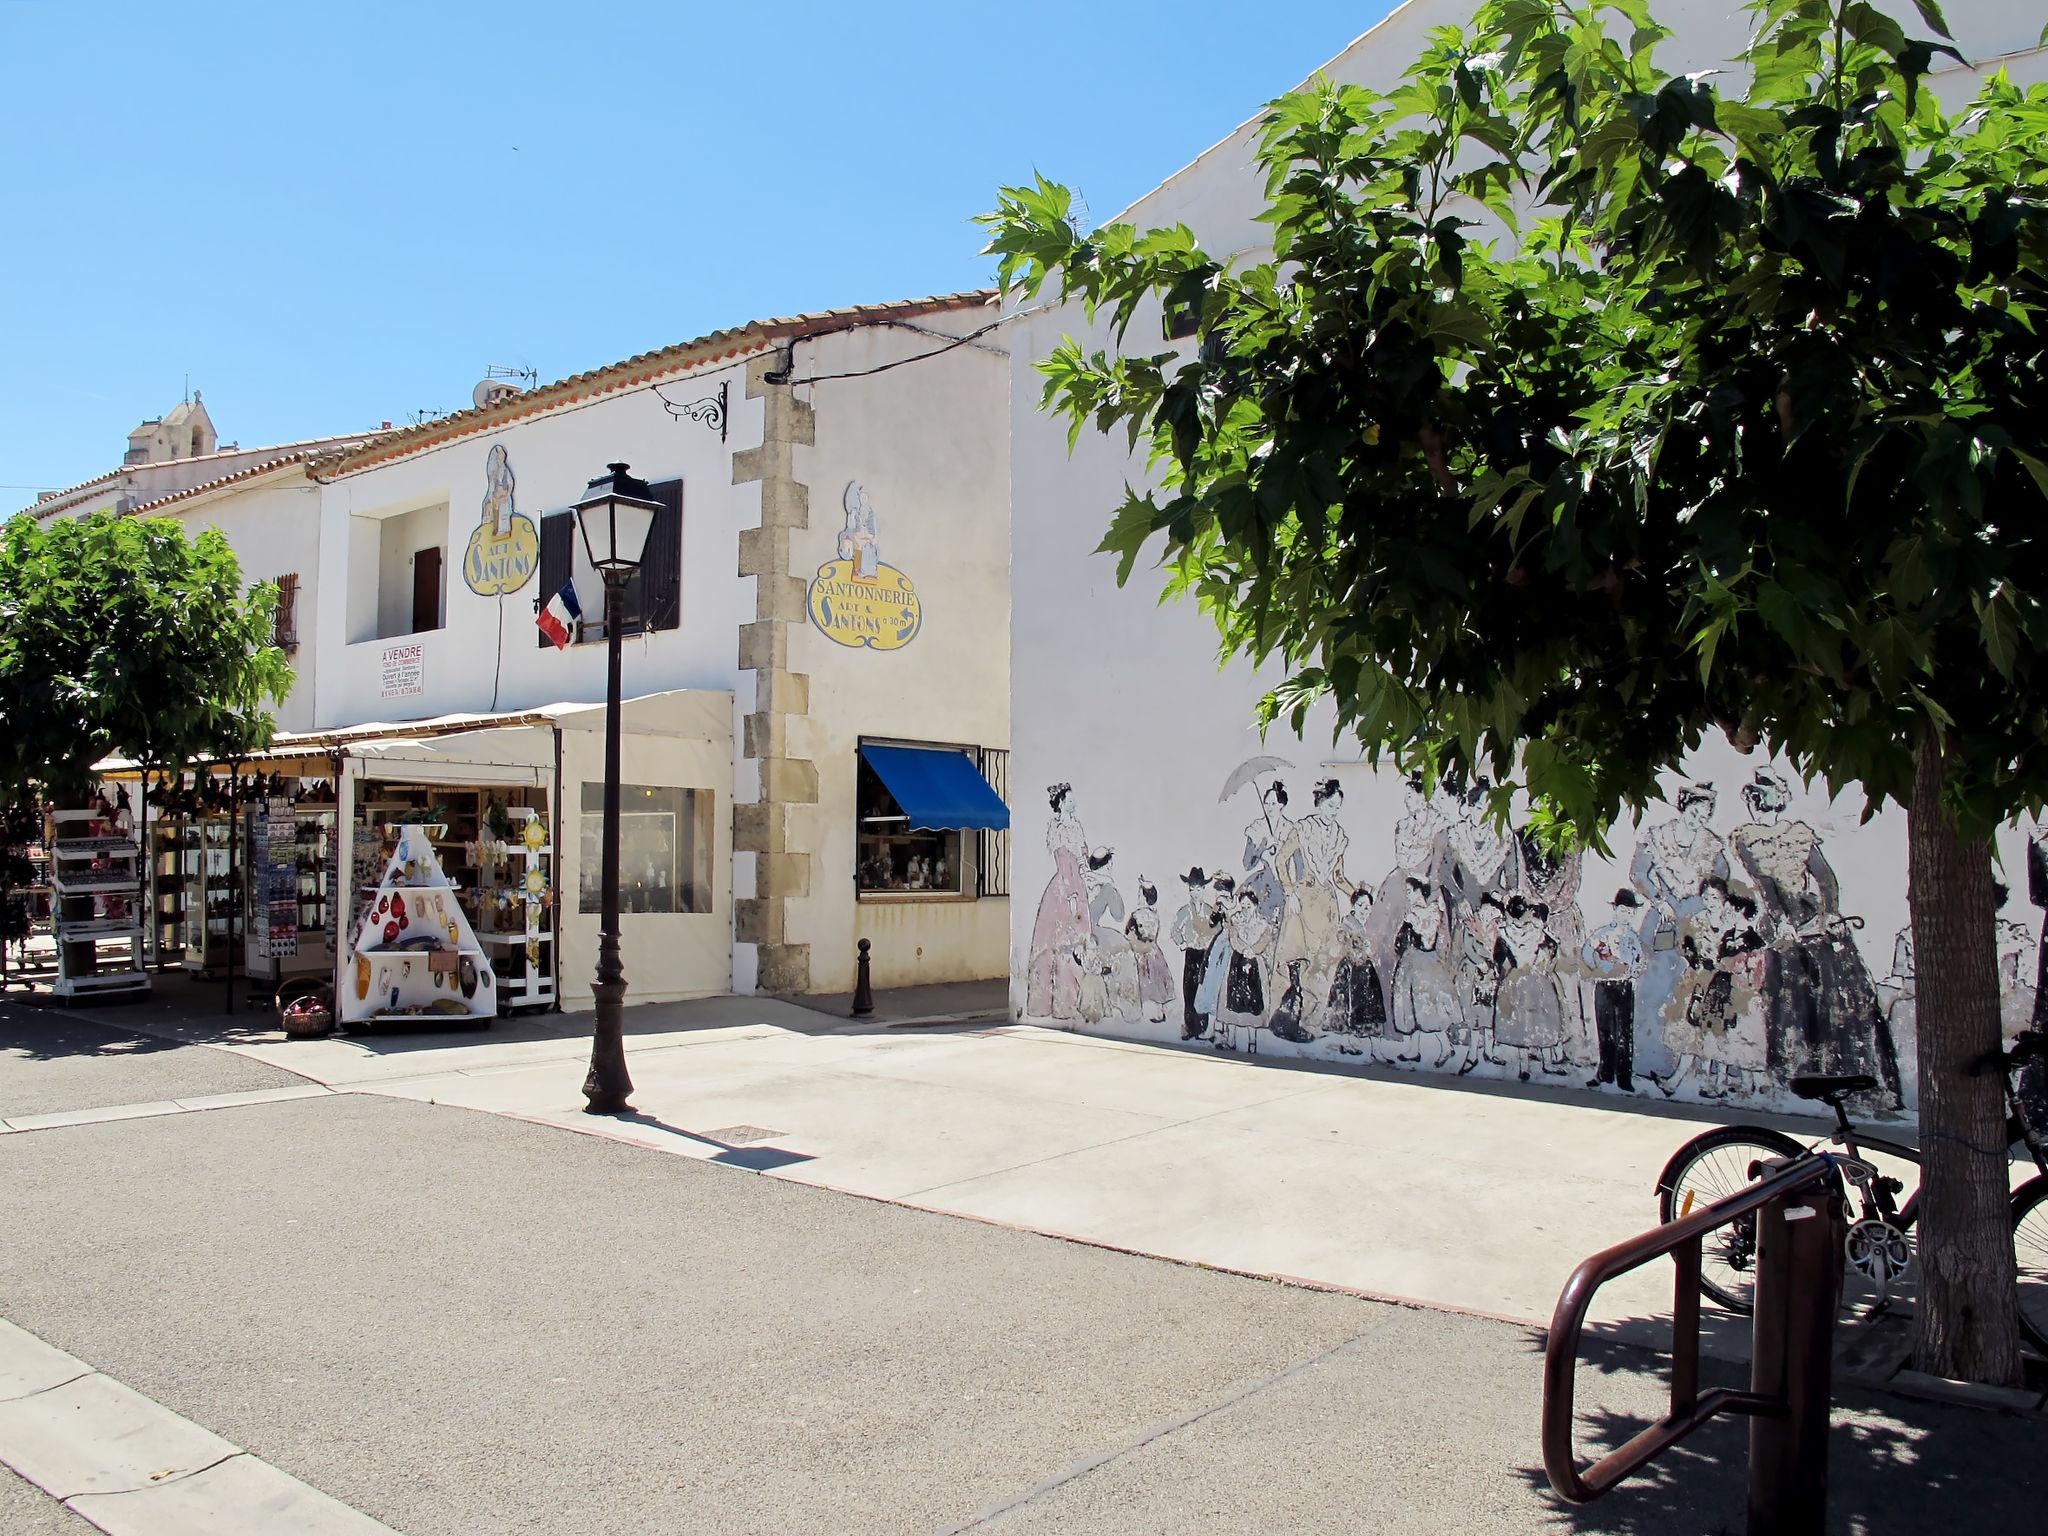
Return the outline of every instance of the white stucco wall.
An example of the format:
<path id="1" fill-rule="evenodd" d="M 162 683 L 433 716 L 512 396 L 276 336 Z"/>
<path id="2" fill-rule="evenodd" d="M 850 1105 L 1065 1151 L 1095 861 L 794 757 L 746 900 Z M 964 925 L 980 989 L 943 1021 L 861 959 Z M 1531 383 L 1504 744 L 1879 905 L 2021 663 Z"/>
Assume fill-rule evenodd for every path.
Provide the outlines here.
<path id="1" fill-rule="evenodd" d="M 1041 415 L 1035 363 L 1066 335 L 1108 347 L 1109 335 L 1074 308 L 1022 314 L 1002 332 L 1012 351 L 1014 892 L 1011 928 L 1012 1008 L 1017 1015 L 1139 1039 L 1180 1040 L 1186 1031 L 1182 952 L 1169 938 L 1191 866 L 1256 883 L 1263 816 L 1255 789 L 1219 800 L 1227 776 L 1253 756 L 1275 754 L 1293 798 L 1277 830 L 1311 812 L 1311 785 L 1334 777 L 1342 787 L 1343 880 L 1306 893 L 1311 908 L 1360 884 L 1379 897 L 1356 948 L 1374 961 L 1389 1011 L 1403 979 L 1395 939 L 1409 891 L 1395 837 L 1408 806 L 1400 780 L 1365 768 L 1349 745 L 1332 743 L 1327 716 L 1296 739 L 1282 728 L 1262 744 L 1253 725 L 1253 703 L 1274 680 L 1237 661 L 1218 671 L 1216 630 L 1191 604 L 1157 607 L 1159 577 L 1141 566 L 1125 591 L 1116 588 L 1113 560 L 1092 553 L 1127 482 L 1143 483 L 1146 468 L 1117 441 L 1086 432 L 1070 455 L 1065 422 Z M 1638 986 L 1645 1016 L 1631 1034 L 1637 1094 L 1661 1096 L 1640 1074 L 1660 1068 L 1681 1099 L 1720 1090 L 1742 1100 L 1791 1108 L 1781 1086 L 1789 1069 L 1904 1070 L 1898 1087 L 1913 1097 L 1911 977 L 1894 977 L 1894 938 L 1906 924 L 1903 816 L 1891 811 L 1860 827 L 1861 795 L 1795 791 L 1780 820 L 1810 826 L 1853 926 L 1773 924 L 1768 895 L 1734 849 L 1726 865 L 1737 894 L 1760 900 L 1758 952 L 1738 1047 L 1688 1051 L 1693 976 L 1671 983 L 1672 949 L 1700 923 L 1692 900 L 1665 920 L 1650 901 L 1628 920 L 1653 953 Z M 1471 944 L 1482 964 L 1449 978 L 1465 995 L 1452 1034 L 1420 1046 L 1421 1067 L 1474 1064 L 1475 1073 L 1581 1086 L 1599 1070 L 1592 977 L 1579 965 L 1582 934 L 1605 923 L 1641 843 L 1633 826 L 1615 829 L 1613 859 L 1587 856 L 1570 902 L 1553 886 L 1547 928 L 1558 953 L 1559 1045 L 1530 1053 L 1490 1045 L 1494 1008 L 1476 993 L 1514 976 L 1482 977 L 1502 920 L 1497 908 L 1445 899 L 1446 851 L 1475 863 L 1472 830 L 1448 826 L 1435 854 L 1418 858 L 1455 944 Z M 1212 252 L 1254 257 L 1266 247 L 1250 123 L 1121 215 L 1143 226 L 1185 221 Z M 1198 1021 L 1207 1040 L 1344 1062 L 1408 1055 L 1419 1041 L 1392 1028 L 1380 1042 L 1328 1032 L 1341 931 L 1324 930 L 1329 946 L 1303 967 L 1312 1041 L 1280 1040 L 1269 1029 L 1223 1029 L 1215 1012 Z M 1337 80 L 1391 86 L 1434 25 L 1465 19 L 1456 5 L 1415 0 L 1325 68 Z M 2028 906 L 2024 833 L 2012 829 L 1998 841 L 2012 895 L 2001 934 L 2010 1018 L 2031 1014 L 2038 913 Z M 1744 36 L 1742 15 L 1716 0 L 1657 6 L 1679 32 L 1666 63 L 1697 68 L 1730 54 Z M 1715 784 L 1711 829 L 1722 847 L 1751 817 L 1741 793 L 1762 764 L 1715 740 L 1683 765 L 1683 777 Z M 1128 946 L 1122 919 L 1065 920 L 1068 902 L 1113 890 L 1124 911 L 1137 910 L 1141 876 L 1155 886 L 1165 1000 L 1145 993 L 1145 945 Z M 2040 28 L 1996 0 L 1974 0 L 1947 8 L 1965 52 L 1981 58 L 2033 44 Z M 1818 1046 L 1785 1045 L 1785 1029 L 1801 1007 L 1833 1013 Z M 1500 898 L 1545 894 L 1511 857 L 1494 883 Z M 1114 850 L 1097 882 L 1049 845 Z M 2048 78 L 2037 52 L 2008 63 L 2017 79 Z M 1067 818 L 1052 817 L 1046 787 L 1073 784 Z M 1284 970 L 1266 983 L 1265 1020 L 1270 1025 L 1287 978 Z M 1715 1054 L 1746 1059 L 1753 1046 L 1769 1051 L 1739 1078 Z M 1157 319 L 1140 315 L 1130 335 L 1152 351 Z M 1953 100 L 1973 85 L 1959 73 L 1942 84 Z M 1402 828 L 1409 854 L 1430 813 Z M 1805 893 L 1817 903 L 1830 875 L 1814 872 Z M 1804 834 L 1778 832 L 1781 853 Z M 1524 917 L 1521 950 L 1537 948 Z M 1294 938 L 1271 933 L 1269 954 Z"/>
<path id="2" fill-rule="evenodd" d="M 1009 903 L 1004 898 L 854 900 L 856 747 L 863 736 L 1000 748 L 1009 745 L 1008 363 L 998 331 L 984 341 L 861 379 L 819 382 L 806 390 L 816 410 L 816 444 L 796 452 L 796 471 L 810 488 L 810 529 L 793 539 L 793 567 L 806 574 L 835 558 L 846 485 L 858 480 L 876 511 L 882 560 L 906 573 L 920 593 L 922 628 L 910 643 L 890 652 L 842 646 L 809 624 L 792 629 L 790 667 L 809 676 L 809 716 L 794 726 L 792 750 L 818 766 L 819 803 L 794 813 L 813 852 L 811 895 L 789 903 L 789 941 L 810 944 L 813 988 L 824 993 L 852 989 L 858 938 L 869 938 L 875 986 L 1001 977 L 1005 973 Z M 943 345 L 933 336 L 894 328 L 848 333 L 799 350 L 799 376 L 864 370 Z M 956 336 L 981 326 L 994 314 L 973 310 L 918 323 Z"/>

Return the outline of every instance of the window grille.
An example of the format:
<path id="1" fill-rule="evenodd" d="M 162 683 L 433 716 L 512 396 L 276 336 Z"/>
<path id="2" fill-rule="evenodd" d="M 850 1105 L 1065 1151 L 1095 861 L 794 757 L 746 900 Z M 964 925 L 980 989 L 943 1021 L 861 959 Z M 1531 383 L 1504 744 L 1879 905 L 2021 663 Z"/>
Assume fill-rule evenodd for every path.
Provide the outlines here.
<path id="1" fill-rule="evenodd" d="M 1006 830 L 978 832 L 977 859 L 977 889 L 979 895 L 987 897 L 1006 897 L 1010 895 L 1010 832 Z M 978 753 L 980 772 L 1007 806 L 1011 804 L 1008 792 L 1009 750 L 982 747 Z"/>

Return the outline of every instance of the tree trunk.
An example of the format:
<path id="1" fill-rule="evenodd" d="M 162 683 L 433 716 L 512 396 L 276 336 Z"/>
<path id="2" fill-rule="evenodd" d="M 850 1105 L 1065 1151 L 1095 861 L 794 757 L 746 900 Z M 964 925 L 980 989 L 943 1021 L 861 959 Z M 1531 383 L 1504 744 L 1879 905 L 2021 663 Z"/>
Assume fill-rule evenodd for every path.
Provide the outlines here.
<path id="1" fill-rule="evenodd" d="M 2001 1044 L 1990 843 L 1963 837 L 1940 801 L 1946 772 L 1938 736 L 1930 729 L 1919 744 L 1909 826 L 1909 905 L 1914 938 L 1922 1165 L 1918 1249 L 1922 1276 L 1917 1365 L 1937 1375 L 1997 1385 L 2019 1385 L 2021 1365 L 2004 1105 L 1999 1072 L 1974 1069 Z"/>

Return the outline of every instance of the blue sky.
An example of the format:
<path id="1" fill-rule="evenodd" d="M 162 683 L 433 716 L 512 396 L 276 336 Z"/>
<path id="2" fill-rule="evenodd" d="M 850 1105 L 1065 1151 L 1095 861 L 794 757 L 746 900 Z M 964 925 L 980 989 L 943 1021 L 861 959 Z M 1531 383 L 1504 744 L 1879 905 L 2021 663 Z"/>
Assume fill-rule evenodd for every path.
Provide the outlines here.
<path id="1" fill-rule="evenodd" d="M 699 3 L 242 5 L 215 0 L 181 6 L 0 0 L 0 207 L 0 379 L 0 512 L 115 466 L 130 427 L 175 405 L 189 373 L 225 439 L 253 445 L 407 420 L 415 410 L 462 408 L 487 363 L 533 367 L 547 380 L 751 318 L 979 286 L 991 275 L 970 217 L 1035 168 L 1079 188 L 1096 218 L 1107 218 L 1304 77 L 1386 13 L 1390 0 L 1299 0 L 1254 24 L 1242 5 L 1116 0 L 1001 8 L 967 3 Z"/>

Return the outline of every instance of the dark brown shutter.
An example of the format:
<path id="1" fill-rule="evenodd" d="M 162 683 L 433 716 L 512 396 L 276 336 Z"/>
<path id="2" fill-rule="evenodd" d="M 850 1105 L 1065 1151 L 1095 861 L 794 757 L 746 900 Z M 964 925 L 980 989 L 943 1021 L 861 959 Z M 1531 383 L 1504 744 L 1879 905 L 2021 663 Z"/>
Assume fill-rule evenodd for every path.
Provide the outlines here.
<path id="1" fill-rule="evenodd" d="M 287 651 L 296 651 L 298 644 L 295 609 L 299 580 L 298 574 L 286 574 L 276 578 L 278 594 L 274 628 L 274 644 Z"/>
<path id="2" fill-rule="evenodd" d="M 564 510 L 542 515 L 538 523 L 540 552 L 535 610 L 536 616 L 572 577 L 575 522 L 573 513 Z M 552 644 L 545 634 L 537 631 L 537 645 L 547 649 Z M 602 614 L 593 614 L 592 619 L 600 619 Z"/>
<path id="3" fill-rule="evenodd" d="M 438 546 L 418 551 L 414 556 L 413 580 L 412 628 L 414 632 L 438 629 L 441 624 L 442 551 Z"/>
<path id="4" fill-rule="evenodd" d="M 683 511 L 683 480 L 675 479 L 651 485 L 652 495 L 662 505 L 651 526 L 639 582 L 646 628 L 651 631 L 679 628 Z"/>

